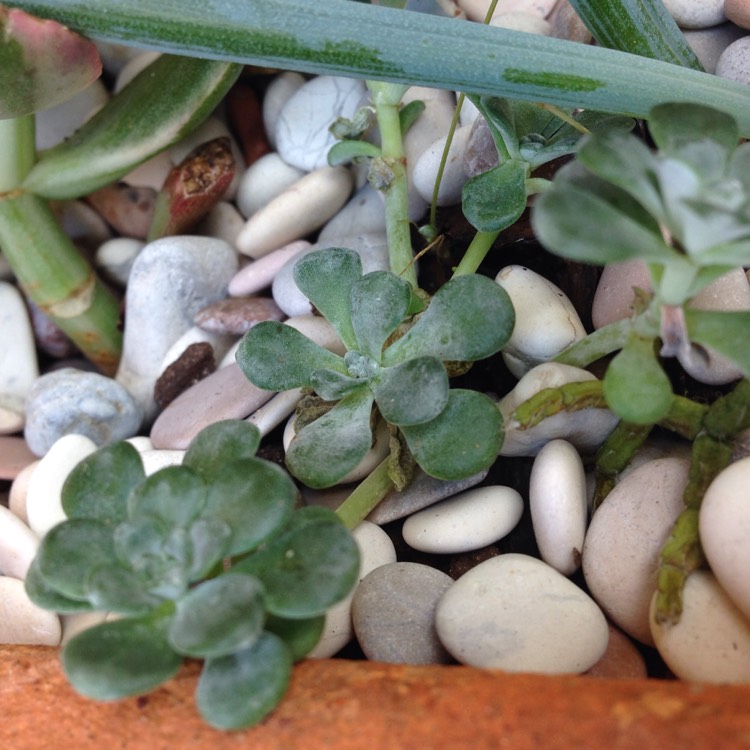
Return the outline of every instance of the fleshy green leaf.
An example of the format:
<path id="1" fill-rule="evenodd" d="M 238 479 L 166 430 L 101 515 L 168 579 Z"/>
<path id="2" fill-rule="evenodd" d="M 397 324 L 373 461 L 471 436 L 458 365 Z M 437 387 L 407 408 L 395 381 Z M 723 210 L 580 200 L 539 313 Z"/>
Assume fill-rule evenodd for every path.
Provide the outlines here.
<path id="1" fill-rule="evenodd" d="M 308 618 L 320 615 L 350 592 L 359 574 L 359 549 L 350 533 L 334 513 L 323 508 L 315 508 L 311 514 L 305 509 L 297 511 L 289 528 L 262 550 L 238 563 L 235 569 L 257 576 L 266 588 L 266 609 L 275 615 L 288 618 Z"/>
<path id="2" fill-rule="evenodd" d="M 499 285 L 489 278 L 474 273 L 454 278 L 440 288 L 431 300 L 427 309 L 405 335 L 386 349 L 383 358 L 384 365 L 392 365 L 409 358 L 421 356 L 435 356 L 444 361 L 456 360 L 473 361 L 487 357 L 497 352 L 505 345 L 513 330 L 515 319 L 513 307 L 507 294 Z"/>
<path id="3" fill-rule="evenodd" d="M 652 340 L 633 335 L 610 363 L 603 381 L 604 394 L 609 408 L 623 420 L 637 424 L 655 424 L 668 412 L 673 400 L 673 395 L 670 382 L 656 358 Z"/>
<path id="4" fill-rule="evenodd" d="M 111 563 L 99 566 L 90 573 L 86 580 L 87 595 L 95 609 L 130 615 L 140 615 L 145 614 L 160 604 L 164 600 L 145 591 L 144 581 L 131 570 L 116 563 Z"/>
<path id="5" fill-rule="evenodd" d="M 146 478 L 139 452 L 128 442 L 119 442 L 101 448 L 86 457 L 74 467 L 64 482 L 62 490 L 62 506 L 67 516 L 72 519 L 94 519 L 108 525 L 119 523 L 127 517 L 127 498 L 130 491 Z"/>
<path id="6" fill-rule="evenodd" d="M 356 349 L 356 337 L 352 327 L 350 305 L 350 293 L 353 286 L 362 277 L 362 264 L 359 255 L 352 250 L 341 248 L 329 248 L 315 251 L 305 255 L 297 261 L 294 267 L 294 280 L 300 290 L 316 308 L 333 326 L 348 349 Z"/>
<path id="7" fill-rule="evenodd" d="M 164 467 L 148 477 L 131 492 L 128 499 L 128 514 L 132 519 L 149 516 L 160 519 L 171 527 L 185 527 L 199 515 L 206 502 L 207 487 L 200 475 L 188 467 L 179 465 Z"/>
<path id="8" fill-rule="evenodd" d="M 495 96 L 468 96 L 484 116 L 501 160 L 519 158 L 519 138 L 515 120 L 514 108 L 510 100 Z"/>
<path id="9" fill-rule="evenodd" d="M 401 427 L 410 450 L 419 464 L 425 472 L 439 479 L 450 480 L 465 478 L 485 469 L 495 461 L 502 444 L 502 419 L 498 409 L 491 399 L 476 391 L 452 389 L 446 409 L 436 418 L 424 424 Z"/>
<path id="10" fill-rule="evenodd" d="M 370 385 L 381 414 L 386 421 L 395 425 L 419 424 L 435 418 L 446 406 L 448 399 L 449 385 L 447 373 L 441 361 L 434 357 L 415 357 L 391 367 L 381 369 Z"/>
<path id="11" fill-rule="evenodd" d="M 301 660 L 317 645 L 323 632 L 326 619 L 325 614 L 309 618 L 299 619 L 292 619 L 279 617 L 268 613 L 266 620 L 265 629 L 281 638 L 289 648 L 293 662 Z"/>
<path id="12" fill-rule="evenodd" d="M 406 317 L 411 299 L 411 289 L 410 284 L 391 273 L 380 270 L 367 274 L 352 285 L 350 296 L 351 321 L 358 345 L 358 351 L 373 358 L 376 362 L 380 362 L 383 345 L 388 337 Z"/>
<path id="13" fill-rule="evenodd" d="M 182 465 L 193 469 L 209 482 L 222 471 L 224 466 L 238 459 L 251 458 L 255 456 L 261 440 L 260 432 L 256 426 L 243 420 L 221 420 L 202 429 L 191 442 L 183 458 Z"/>
<path id="14" fill-rule="evenodd" d="M 248 379 L 257 386 L 266 390 L 279 391 L 309 386 L 311 374 L 316 370 L 329 369 L 347 374 L 343 359 L 315 343 L 294 328 L 274 321 L 264 321 L 252 327 L 241 340 L 236 356 L 238 364 Z"/>
<path id="15" fill-rule="evenodd" d="M 225 95 L 240 73 L 241 66 L 212 60 L 163 55 L 128 84 L 71 137 L 46 152 L 28 174 L 23 186 L 29 191 L 47 198 L 64 199 L 80 197 L 119 179 L 136 166 L 184 137 L 206 118 Z"/>
<path id="16" fill-rule="evenodd" d="M 744 344 L 750 329 L 750 312 L 725 312 L 698 310 L 686 308 L 684 312 L 688 332 L 691 341 L 712 349 L 726 357 L 736 364 L 746 377 L 750 377 L 750 348 Z"/>
<path id="17" fill-rule="evenodd" d="M 90 602 L 69 598 L 61 594 L 44 579 L 39 571 L 38 557 L 34 557 L 27 571 L 24 583 L 26 592 L 32 602 L 41 608 L 57 612 L 61 614 L 73 614 L 81 612 L 88 612 L 94 609 Z"/>
<path id="18" fill-rule="evenodd" d="M 96 46 L 90 41 L 60 24 L 53 21 L 36 18 L 18 9 L 0 7 L 0 114 L 0 118 L 15 118 L 49 108 L 70 98 L 94 82 L 101 75 L 101 63 Z"/>
<path id="19" fill-rule="evenodd" d="M 199 519 L 192 523 L 188 531 L 192 550 L 192 558 L 188 573 L 188 579 L 192 582 L 199 580 L 207 576 L 210 572 L 228 553 L 232 530 L 228 524 L 217 518 Z"/>
<path id="20" fill-rule="evenodd" d="M 225 555 L 235 555 L 253 549 L 285 524 L 290 517 L 296 501 L 297 491 L 293 482 L 283 469 L 267 461 L 256 458 L 245 458 L 229 464 L 219 476 L 215 477 L 209 489 L 204 515 L 206 519 L 223 521 L 231 530 L 231 537 Z"/>
<path id="21" fill-rule="evenodd" d="M 100 700 L 113 700 L 149 691 L 175 675 L 181 663 L 181 657 L 172 650 L 166 638 L 166 630 L 169 618 L 163 611 L 139 618 L 127 618 L 103 623 L 83 631 L 70 640 L 62 652 L 63 665 L 66 675 L 76 691 L 85 696 Z"/>
<path id="22" fill-rule="evenodd" d="M 198 658 L 222 656 L 251 646 L 262 632 L 264 620 L 263 586 L 257 578 L 243 573 L 228 572 L 216 578 L 203 582 L 179 599 L 176 604 L 176 612 L 169 625 L 168 637 L 171 647 L 181 654 Z"/>
<path id="23" fill-rule="evenodd" d="M 286 462 L 291 473 L 312 488 L 324 488 L 334 484 L 356 467 L 372 445 L 372 434 L 370 426 L 371 409 L 374 397 L 367 387 L 348 395 L 323 416 L 304 426 L 292 441 L 286 454 Z"/>
<path id="24" fill-rule="evenodd" d="M 363 387 L 362 379 L 348 376 L 332 370 L 322 369 L 312 373 L 310 380 L 310 385 L 319 396 L 325 400 L 330 401 L 337 401 L 343 398 L 347 395 Z"/>
<path id="25" fill-rule="evenodd" d="M 333 145 L 329 150 L 327 157 L 329 166 L 336 166 L 349 163 L 356 159 L 371 158 L 376 158 L 382 155 L 380 148 L 371 143 L 360 140 L 343 140 Z"/>
<path id="26" fill-rule="evenodd" d="M 499 231 L 509 226 L 519 218 L 526 207 L 527 200 L 526 189 L 526 182 L 529 172 L 529 165 L 524 161 L 513 159 L 471 178 L 464 185 L 462 192 L 462 205 L 465 216 L 474 227 L 481 231 L 492 232 Z"/>
<path id="27" fill-rule="evenodd" d="M 406 134 L 425 109 L 426 105 L 422 100 L 413 100 L 402 106 L 399 112 L 399 121 L 402 134 Z"/>
<path id="28" fill-rule="evenodd" d="M 259 723 L 280 701 L 286 690 L 291 673 L 292 659 L 286 644 L 279 638 L 271 633 L 263 632 L 250 648 L 224 656 L 207 659 L 197 685 L 196 699 L 199 711 L 207 722 L 218 729 L 238 729 Z"/>
<path id="29" fill-rule="evenodd" d="M 90 572 L 96 567 L 113 561 L 114 555 L 112 530 L 99 521 L 88 519 L 76 519 L 61 523 L 50 530 L 42 540 L 37 555 L 38 571 L 46 583 L 67 598 L 85 600 L 87 596 L 85 581 Z"/>

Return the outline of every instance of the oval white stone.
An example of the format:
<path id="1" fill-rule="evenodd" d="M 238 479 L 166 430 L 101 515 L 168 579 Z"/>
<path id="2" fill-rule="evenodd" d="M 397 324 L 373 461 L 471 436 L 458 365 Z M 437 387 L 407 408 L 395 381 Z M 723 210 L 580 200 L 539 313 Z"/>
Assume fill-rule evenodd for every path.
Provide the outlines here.
<path id="1" fill-rule="evenodd" d="M 486 486 L 472 489 L 437 503 L 410 516 L 405 522 L 402 529 L 403 538 L 412 548 L 425 552 L 443 554 L 464 552 L 481 548 L 504 537 L 516 526 L 523 512 L 523 501 L 519 493 L 510 487 L 498 486 Z"/>
<path id="2" fill-rule="evenodd" d="M 588 511 L 586 479 L 583 464 L 577 450 L 567 441 L 556 439 L 544 446 L 536 457 L 531 472 L 529 490 L 529 503 L 534 534 L 543 560 L 564 575 L 571 575 L 579 568 L 585 534 Z"/>
<path id="3" fill-rule="evenodd" d="M 33 604 L 26 593 L 23 581 L 16 578 L 0 576 L 0 644 L 19 644 L 57 646 L 61 641 L 61 626 L 59 617 L 53 612 L 43 609 Z"/>
<path id="4" fill-rule="evenodd" d="M 541 560 L 523 554 L 506 554 L 491 558 L 471 569 L 454 583 L 439 601 L 436 612 L 436 628 L 443 645 L 460 662 L 476 667 L 502 669 L 513 672 L 532 672 L 552 674 L 583 672 L 595 664 L 605 651 L 608 640 L 607 622 L 599 607 L 585 592 Z"/>
<path id="5" fill-rule="evenodd" d="M 240 179 L 237 196 L 237 205 L 242 215 L 248 218 L 279 195 L 305 175 L 305 171 L 296 168 L 288 164 L 275 152 L 271 152 L 262 156 L 247 168 Z"/>
<path id="6" fill-rule="evenodd" d="M 6 507 L 0 505 L 0 574 L 22 580 L 25 579 L 28 568 L 36 553 L 39 543 L 39 538 L 25 523 Z"/>
<path id="7" fill-rule="evenodd" d="M 679 622 L 671 626 L 660 625 L 655 620 L 655 595 L 651 607 L 651 629 L 656 646 L 663 659 L 676 676 L 685 680 L 715 683 L 750 683 L 750 622 L 733 603 L 709 571 L 697 570 L 688 577 L 683 592 L 683 609 Z"/>

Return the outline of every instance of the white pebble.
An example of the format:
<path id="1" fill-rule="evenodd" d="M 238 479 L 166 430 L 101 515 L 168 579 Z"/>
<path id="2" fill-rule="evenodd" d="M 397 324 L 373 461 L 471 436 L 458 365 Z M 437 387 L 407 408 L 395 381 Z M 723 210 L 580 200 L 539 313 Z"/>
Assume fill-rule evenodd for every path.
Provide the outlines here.
<path id="1" fill-rule="evenodd" d="M 408 517 L 402 528 L 403 540 L 413 548 L 423 552 L 442 554 L 457 553 L 475 550 L 488 545 L 506 536 L 517 524 L 523 512 L 523 501 L 519 493 L 510 487 L 498 486 L 487 486 L 473 489 L 439 502 Z"/>
<path id="2" fill-rule="evenodd" d="M 750 36 L 744 36 L 728 46 L 720 56 L 716 66 L 716 75 L 722 78 L 746 84 L 750 84 Z"/>
<path id="3" fill-rule="evenodd" d="M 469 570 L 450 587 L 439 601 L 436 612 L 436 629 L 443 646 L 461 663 L 477 667 L 501 669 L 512 672 L 533 672 L 551 674 L 584 672 L 599 660 L 606 649 L 609 633 L 606 619 L 597 605 L 585 592 L 544 562 L 523 554 L 505 554 L 491 558 Z"/>
<path id="4" fill-rule="evenodd" d="M 132 266 L 136 258 L 146 243 L 134 238 L 124 237 L 117 237 L 108 240 L 101 244 L 95 253 L 95 263 L 105 277 L 123 287 L 126 287 Z"/>
<path id="5" fill-rule="evenodd" d="M 303 177 L 252 215 L 245 224 L 236 241 L 237 248 L 244 254 L 254 258 L 258 258 L 294 240 L 300 239 L 319 228 L 339 210 L 347 201 L 353 185 L 350 171 L 344 167 L 332 167 L 324 166 Z"/>
<path id="6" fill-rule="evenodd" d="M 575 309 L 570 301 L 560 289 L 542 276 L 522 266 L 513 265 L 503 268 L 494 279 L 509 295 L 515 310 L 516 318 L 513 332 L 502 352 L 503 360 L 514 375 L 520 378 L 536 365 L 550 360 L 572 344 L 586 337 L 586 332 Z"/>
<path id="7" fill-rule="evenodd" d="M 493 17 L 510 12 L 522 12 L 544 18 L 552 11 L 558 0 L 501 0 L 496 9 Z M 483 22 L 492 0 L 458 0 L 458 5 L 465 11 L 468 18 L 474 21 Z"/>
<path id="8" fill-rule="evenodd" d="M 303 251 L 311 247 L 311 243 L 305 240 L 296 240 L 256 260 L 250 262 L 240 269 L 230 281 L 228 287 L 228 293 L 232 296 L 242 297 L 255 294 L 270 286 L 278 271 L 289 261 L 299 255 Z"/>
<path id="9" fill-rule="evenodd" d="M 724 0 L 663 0 L 666 8 L 681 28 L 691 29 L 712 27 L 727 20 L 723 10 Z"/>
<path id="10" fill-rule="evenodd" d="M 28 523 L 27 508 L 28 486 L 33 473 L 40 461 L 36 460 L 25 467 L 20 471 L 11 484 L 8 500 L 8 506 L 11 512 L 26 524 Z"/>
<path id="11" fill-rule="evenodd" d="M 257 427 L 263 437 L 265 436 L 286 419 L 294 412 L 302 396 L 302 389 L 295 388 L 278 393 L 245 420 Z"/>
<path id="12" fill-rule="evenodd" d="M 689 681 L 715 683 L 750 683 L 750 622 L 734 604 L 709 571 L 697 570 L 689 576 L 683 590 L 683 610 L 678 624 L 666 625 L 657 623 L 655 617 L 655 595 L 651 607 L 651 629 L 656 647 L 667 665 L 678 678 Z"/>
<path id="13" fill-rule="evenodd" d="M 470 124 L 456 129 L 447 156 L 439 187 L 437 201 L 438 206 L 458 205 L 461 201 L 463 187 L 469 176 L 464 167 L 464 154 L 472 128 Z M 422 153 L 414 167 L 412 179 L 416 190 L 427 203 L 431 203 L 435 184 L 448 137 L 444 136 L 432 144 Z"/>
<path id="14" fill-rule="evenodd" d="M 141 452 L 140 455 L 146 476 L 150 476 L 161 469 L 170 466 L 176 466 L 181 465 L 184 455 L 186 451 L 177 449 L 152 449 Z"/>
<path id="15" fill-rule="evenodd" d="M 245 222 L 245 218 L 240 213 L 233 204 L 226 200 L 222 200 L 215 204 L 210 210 L 194 227 L 194 233 L 202 235 L 217 238 L 226 242 L 232 246 L 236 246 L 236 240 Z"/>
<path id="16" fill-rule="evenodd" d="M 0 574 L 7 576 L 24 580 L 29 566 L 36 553 L 39 543 L 39 538 L 22 520 L 7 508 L 0 504 Z"/>
<path id="17" fill-rule="evenodd" d="M 276 142 L 275 131 L 280 111 L 288 100 L 305 82 L 305 78 L 299 73 L 291 71 L 285 71 L 274 77 L 265 92 L 262 105 L 262 117 L 266 136 L 272 148 L 276 148 Z"/>
<path id="18" fill-rule="evenodd" d="M 100 78 L 71 98 L 53 107 L 39 112 L 35 114 L 36 145 L 38 150 L 45 150 L 58 144 L 71 135 L 107 103 L 109 96 L 106 88 Z"/>
<path id="19" fill-rule="evenodd" d="M 550 36 L 552 32 L 552 26 L 548 21 L 541 17 L 527 12 L 517 11 L 504 12 L 499 15 L 494 15 L 491 21 L 490 25 L 494 27 L 502 28 L 545 36 Z"/>
<path id="20" fill-rule="evenodd" d="M 248 218 L 303 177 L 307 172 L 287 164 L 275 151 L 262 156 L 246 169 L 240 180 L 237 195 L 237 205 L 242 215 Z"/>
<path id="21" fill-rule="evenodd" d="M 43 609 L 32 603 L 26 593 L 23 581 L 13 577 L 0 576 L 0 644 L 15 644 L 57 646 L 61 638 L 60 618 L 53 612 Z"/>
<path id="22" fill-rule="evenodd" d="M 531 471 L 529 491 L 529 503 L 535 538 L 543 560 L 564 575 L 571 575 L 579 568 L 586 529 L 588 508 L 586 478 L 582 461 L 574 447 L 566 441 L 557 439 L 546 444 L 537 455 Z"/>
<path id="23" fill-rule="evenodd" d="M 747 29 L 743 28 L 732 23 L 724 23 L 707 29 L 685 30 L 684 37 L 707 73 L 715 74 L 718 61 L 721 55 L 727 47 L 747 34 Z"/>
<path id="24" fill-rule="evenodd" d="M 26 508 L 29 527 L 39 536 L 43 536 L 49 529 L 67 519 L 62 507 L 61 493 L 64 482 L 71 470 L 83 459 L 97 450 L 96 444 L 84 435 L 70 434 L 58 439 L 38 464 L 30 477 L 27 491 Z"/>
<path id="25" fill-rule="evenodd" d="M 383 195 L 368 184 L 366 184 L 356 192 L 345 206 L 327 222 L 318 235 L 317 243 L 322 243 L 345 236 L 367 233 L 386 233 L 386 221 Z"/>

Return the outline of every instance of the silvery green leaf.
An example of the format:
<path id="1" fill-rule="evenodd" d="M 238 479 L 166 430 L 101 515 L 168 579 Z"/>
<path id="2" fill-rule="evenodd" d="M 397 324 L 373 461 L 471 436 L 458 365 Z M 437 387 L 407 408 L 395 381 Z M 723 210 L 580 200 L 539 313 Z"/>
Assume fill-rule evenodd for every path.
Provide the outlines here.
<path id="1" fill-rule="evenodd" d="M 738 146 L 731 155 L 726 175 L 733 183 L 738 192 L 742 191 L 746 195 L 750 195 L 750 142 L 745 142 Z"/>
<path id="2" fill-rule="evenodd" d="M 484 117 L 489 128 L 501 160 L 519 158 L 519 136 L 516 129 L 513 107 L 510 100 L 494 96 L 470 96 L 468 96 Z"/>
<path id="3" fill-rule="evenodd" d="M 131 519 L 142 517 L 154 517 L 173 527 L 187 527 L 200 513 L 206 501 L 207 487 L 201 476 L 187 466 L 166 466 L 145 479 L 132 490 L 128 498 L 128 514 Z"/>
<path id="4" fill-rule="evenodd" d="M 202 429 L 192 440 L 183 458 L 182 465 L 190 468 L 199 473 L 207 482 L 220 473 L 225 465 L 239 459 L 253 458 L 260 444 L 260 432 L 256 426 L 243 420 L 220 420 Z"/>
<path id="5" fill-rule="evenodd" d="M 149 592 L 145 588 L 144 581 L 130 569 L 116 563 L 97 566 L 88 576 L 86 580 L 87 596 L 96 610 L 131 615 L 138 615 L 145 614 L 160 604 L 163 600 Z"/>
<path id="6" fill-rule="evenodd" d="M 744 345 L 750 326 L 750 312 L 726 312 L 699 310 L 685 308 L 685 320 L 690 340 L 703 346 L 714 350 L 731 360 L 743 373 L 746 377 L 750 377 L 750 347 Z"/>
<path id="7" fill-rule="evenodd" d="M 337 401 L 362 386 L 362 379 L 359 377 L 352 377 L 332 370 L 322 369 L 312 373 L 310 380 L 310 385 L 319 396 L 327 401 Z"/>
<path id="8" fill-rule="evenodd" d="M 380 148 L 368 142 L 359 140 L 343 140 L 333 145 L 328 152 L 327 159 L 329 166 L 335 166 L 349 163 L 356 160 L 368 158 L 376 158 L 382 155 Z"/>
<path id="9" fill-rule="evenodd" d="M 476 229 L 486 232 L 494 232 L 499 231 L 511 225 L 521 216 L 527 204 L 526 181 L 529 175 L 529 164 L 520 158 L 507 160 L 489 170 L 468 179 L 462 189 L 462 206 L 464 214 L 468 220 Z"/>

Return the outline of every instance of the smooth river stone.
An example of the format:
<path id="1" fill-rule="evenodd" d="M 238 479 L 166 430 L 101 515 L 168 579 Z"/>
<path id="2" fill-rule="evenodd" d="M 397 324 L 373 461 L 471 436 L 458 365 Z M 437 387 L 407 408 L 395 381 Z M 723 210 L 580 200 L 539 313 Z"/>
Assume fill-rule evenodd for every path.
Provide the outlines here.
<path id="1" fill-rule="evenodd" d="M 744 36 L 731 44 L 723 51 L 717 62 L 715 73 L 718 77 L 746 84 L 750 83 L 750 36 Z"/>
<path id="2" fill-rule="evenodd" d="M 724 22 L 727 18 L 724 12 L 724 0 L 663 0 L 664 5 L 679 26 L 685 29 L 708 28 Z"/>
<path id="3" fill-rule="evenodd" d="M 686 40 L 698 58 L 707 73 L 715 73 L 719 58 L 728 46 L 747 34 L 747 29 L 733 23 L 724 23 L 707 29 L 687 30 L 683 32 Z M 747 7 L 750 14 L 750 3 Z"/>
<path id="4" fill-rule="evenodd" d="M 230 281 L 228 287 L 228 294 L 239 297 L 257 293 L 271 286 L 276 273 L 289 261 L 311 246 L 311 243 L 305 240 L 296 240 L 258 259 L 248 263 L 240 269 Z"/>
<path id="5" fill-rule="evenodd" d="M 471 124 L 456 129 L 451 142 L 441 179 L 437 199 L 437 206 L 449 206 L 461 203 L 463 187 L 469 176 L 464 166 L 464 158 L 472 128 Z M 435 184 L 445 148 L 447 136 L 443 136 L 427 148 L 419 158 L 413 169 L 413 184 L 418 193 L 427 203 L 431 203 Z"/>
<path id="6" fill-rule="evenodd" d="M 41 608 L 32 603 L 25 591 L 23 580 L 0 575 L 0 644 L 16 644 L 56 646 L 61 642 L 61 626 L 59 617 L 53 612 Z"/>
<path id="7" fill-rule="evenodd" d="M 546 444 L 537 455 L 531 471 L 529 487 L 529 503 L 534 534 L 542 560 L 564 575 L 572 575 L 579 567 L 587 523 L 588 509 L 586 479 L 583 463 L 576 449 L 567 441 L 556 439 Z"/>
<path id="8" fill-rule="evenodd" d="M 29 566 L 36 553 L 39 543 L 39 538 L 22 520 L 7 508 L 0 504 L 0 574 L 6 576 L 24 580 Z"/>
<path id="9" fill-rule="evenodd" d="M 568 383 L 596 380 L 595 376 L 586 370 L 554 362 L 550 362 L 536 366 L 520 379 L 514 388 L 497 403 L 504 421 L 504 439 L 499 455 L 506 456 L 534 456 L 552 439 L 559 438 L 567 440 L 583 455 L 588 455 L 596 451 L 618 422 L 616 415 L 606 409 L 588 408 L 569 413 L 564 411 L 544 419 L 534 427 L 521 430 L 513 417 L 515 410 L 524 402 L 542 390 L 559 387 Z"/>
<path id="10" fill-rule="evenodd" d="M 237 237 L 236 246 L 241 253 L 256 259 L 295 240 L 301 239 L 322 226 L 344 206 L 353 188 L 352 174 L 348 168 L 340 166 L 333 167 L 322 166 L 298 180 L 254 213 L 247 221 Z"/>
<path id="11" fill-rule="evenodd" d="M 282 193 L 303 177 L 307 173 L 288 164 L 274 151 L 261 157 L 256 161 L 245 171 L 240 180 L 237 196 L 237 205 L 242 215 L 247 219 Z"/>
<path id="12" fill-rule="evenodd" d="M 747 0 L 724 0 L 723 10 L 728 19 L 744 29 L 750 29 L 750 2 Z"/>
<path id="13" fill-rule="evenodd" d="M 276 141 L 275 132 L 279 114 L 284 105 L 295 92 L 305 84 L 306 79 L 299 72 L 285 71 L 275 76 L 271 81 L 266 89 L 262 103 L 262 115 L 265 133 L 271 147 L 276 148 Z"/>
<path id="14" fill-rule="evenodd" d="M 319 642 L 307 656 L 311 658 L 329 658 L 333 656 L 351 640 L 354 634 L 351 613 L 352 602 L 356 587 L 349 595 L 326 612 L 324 628 Z M 396 562 L 396 553 L 393 543 L 387 533 L 378 526 L 367 521 L 362 521 L 352 532 L 360 553 L 360 562 L 359 581 L 377 567 Z"/>
<path id="15" fill-rule="evenodd" d="M 610 623 L 609 628 L 609 638 L 606 650 L 600 659 L 586 672 L 587 676 L 611 679 L 646 679 L 648 675 L 645 660 L 639 649 L 629 637 Z"/>
<path id="16" fill-rule="evenodd" d="M 592 517 L 583 546 L 582 568 L 587 585 L 592 595 L 613 622 L 632 637 L 647 645 L 654 645 L 649 624 L 649 604 L 657 585 L 657 576 L 661 549 L 669 535 L 678 516 L 684 508 L 683 499 L 690 464 L 688 460 L 677 458 L 663 458 L 646 463 L 620 480 Z"/>
<path id="17" fill-rule="evenodd" d="M 545 18 L 554 8 L 558 0 L 501 0 L 492 17 L 509 12 L 522 12 Z M 457 0 L 458 6 L 463 9 L 470 20 L 483 22 L 492 0 Z"/>
<path id="18" fill-rule="evenodd" d="M 690 574 L 683 590 L 683 609 L 679 622 L 672 625 L 662 625 L 655 621 L 655 595 L 651 607 L 651 628 L 656 647 L 665 662 L 678 678 L 691 681 L 714 683 L 750 683 L 750 622 L 735 605 L 710 571 L 698 570 Z"/>
<path id="19" fill-rule="evenodd" d="M 396 562 L 379 566 L 363 578 L 356 590 L 352 602 L 352 618 L 355 635 L 364 653 L 371 660 L 389 663 L 420 664 L 438 664 L 452 662 L 450 656 L 440 642 L 435 627 L 436 606 L 443 595 L 455 583 L 448 575 L 434 568 L 422 564 L 409 562 Z"/>
<path id="20" fill-rule="evenodd" d="M 652 288 L 647 264 L 640 259 L 635 259 L 616 263 L 605 264 L 598 282 L 592 303 L 592 322 L 595 330 L 618 321 L 633 316 L 636 288 L 648 292 Z"/>
<path id="21" fill-rule="evenodd" d="M 442 554 L 459 553 L 475 550 L 488 545 L 502 538 L 515 528 L 523 512 L 523 501 L 519 493 L 510 487 L 498 486 L 485 486 L 467 491 L 437 503 L 408 517 L 402 528 L 403 540 L 413 548 L 423 552 Z"/>
<path id="22" fill-rule="evenodd" d="M 542 276 L 527 268 L 519 265 L 513 265 L 503 268 L 494 279 L 508 294 L 515 310 L 516 319 L 512 334 L 501 354 L 508 368 L 519 379 L 535 366 L 552 359 L 569 346 L 586 337 L 586 332 L 572 303 L 560 289 Z"/>
<path id="23" fill-rule="evenodd" d="M 71 434 L 60 438 L 37 464 L 29 479 L 26 494 L 26 514 L 29 527 L 41 538 L 50 528 L 67 519 L 62 507 L 61 495 L 63 484 L 71 470 L 83 459 L 96 451 L 97 447 L 93 441 L 83 435 Z"/>
<path id="24" fill-rule="evenodd" d="M 386 232 L 386 219 L 383 195 L 368 184 L 364 184 L 351 198 L 346 205 L 327 222 L 318 235 L 317 241 L 319 245 L 328 242 L 335 244 L 339 238 L 358 234 L 371 233 L 377 233 L 381 234 Z"/>
<path id="25" fill-rule="evenodd" d="M 352 119 L 366 94 L 365 83 L 358 79 L 324 75 L 313 78 L 294 91 L 281 108 L 275 123 L 274 138 L 278 152 L 287 163 L 305 171 L 312 171 L 327 165 L 328 150 L 338 141 L 328 129 L 338 117 Z"/>
<path id="26" fill-rule="evenodd" d="M 596 603 L 581 589 L 541 560 L 522 554 L 509 553 L 490 558 L 468 571 L 451 586 L 438 603 L 436 614 L 436 628 L 443 645 L 460 663 L 483 668 L 497 668 L 512 672 L 530 672 L 556 674 L 584 672 L 595 664 L 605 652 L 608 640 L 608 623 Z"/>
<path id="27" fill-rule="evenodd" d="M 715 477 L 704 494 L 699 517 L 699 527 L 701 543 L 711 569 L 723 588 L 746 617 L 750 618 L 750 580 L 746 572 L 750 569 L 750 508 L 747 502 L 747 489 L 750 484 L 750 456 L 730 464 Z"/>

